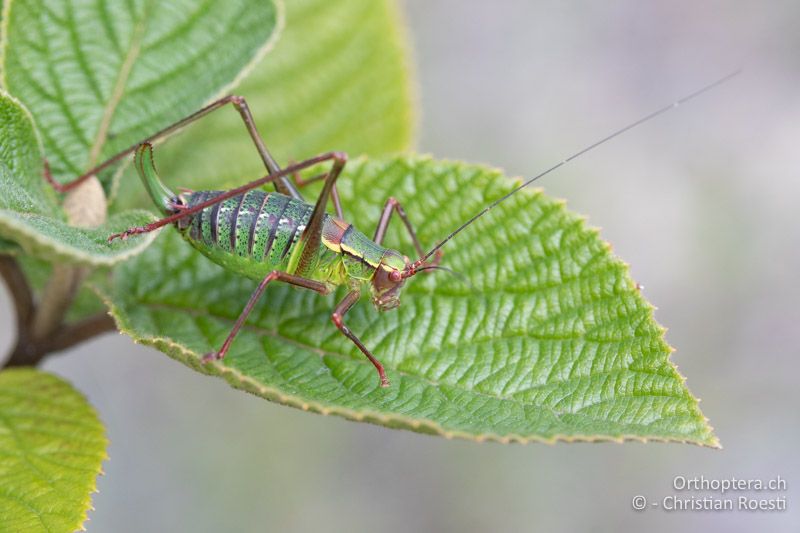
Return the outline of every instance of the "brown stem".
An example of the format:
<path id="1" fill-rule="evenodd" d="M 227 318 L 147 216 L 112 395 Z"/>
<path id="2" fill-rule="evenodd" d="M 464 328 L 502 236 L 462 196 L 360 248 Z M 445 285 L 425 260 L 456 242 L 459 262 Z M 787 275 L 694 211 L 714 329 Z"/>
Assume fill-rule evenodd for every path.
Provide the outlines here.
<path id="1" fill-rule="evenodd" d="M 4 367 L 27 366 L 35 366 L 48 354 L 64 350 L 102 333 L 115 330 L 115 324 L 112 318 L 105 313 L 100 313 L 79 321 L 73 324 L 61 325 L 46 337 L 37 337 L 33 334 L 34 318 L 37 314 L 37 308 L 34 302 L 33 294 L 24 273 L 15 259 L 10 256 L 0 255 L 0 274 L 7 286 L 12 298 L 17 318 L 17 342 L 9 358 L 5 363 Z"/>
<path id="2" fill-rule="evenodd" d="M 26 366 L 36 366 L 46 355 L 67 349 L 102 333 L 115 330 L 115 324 L 112 318 L 105 313 L 99 313 L 75 323 L 63 326 L 48 338 L 40 341 L 33 341 L 29 331 L 20 330 L 17 344 L 7 362 L 5 367 Z"/>
<path id="3" fill-rule="evenodd" d="M 6 364 L 10 364 L 12 359 L 16 361 L 26 360 L 33 356 L 35 351 L 31 345 L 31 338 L 30 329 L 36 309 L 32 292 L 24 273 L 18 263 L 13 257 L 2 255 L 0 259 L 0 272 L 7 286 L 12 298 L 17 318 L 17 329 L 18 333 L 17 342 L 11 357 Z"/>
<path id="4" fill-rule="evenodd" d="M 116 324 L 112 317 L 103 312 L 69 325 L 63 328 L 47 343 L 46 348 L 48 352 L 55 352 L 67 349 L 75 345 L 83 342 L 99 334 L 116 330 Z"/>
<path id="5" fill-rule="evenodd" d="M 12 256 L 0 255 L 0 275 L 4 279 L 12 298 L 19 323 L 18 328 L 21 330 L 29 324 L 35 308 L 32 291 L 22 270 L 18 263 Z"/>

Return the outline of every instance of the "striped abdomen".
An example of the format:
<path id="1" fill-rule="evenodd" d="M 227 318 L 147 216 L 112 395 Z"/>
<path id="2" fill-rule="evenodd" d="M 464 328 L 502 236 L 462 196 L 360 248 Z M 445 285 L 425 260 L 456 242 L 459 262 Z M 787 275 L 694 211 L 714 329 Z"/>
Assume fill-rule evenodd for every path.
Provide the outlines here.
<path id="1" fill-rule="evenodd" d="M 200 211 L 189 220 L 180 224 L 180 228 L 185 238 L 203 253 L 216 262 L 250 277 L 258 278 L 268 271 L 285 267 L 294 246 L 302 234 L 313 210 L 313 206 L 281 194 L 252 190 L 243 195 L 230 198 Z M 183 196 L 190 207 L 220 195 L 222 191 L 198 191 Z"/>

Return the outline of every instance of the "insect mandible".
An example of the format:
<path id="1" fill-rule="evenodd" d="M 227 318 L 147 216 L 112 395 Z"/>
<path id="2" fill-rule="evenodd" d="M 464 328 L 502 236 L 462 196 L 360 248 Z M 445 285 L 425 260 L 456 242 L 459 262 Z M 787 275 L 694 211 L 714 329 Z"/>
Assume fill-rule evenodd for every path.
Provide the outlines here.
<path id="1" fill-rule="evenodd" d="M 331 319 L 340 332 L 353 342 L 376 368 L 382 388 L 390 385 L 383 365 L 344 323 L 345 314 L 359 301 L 364 286 L 369 290 L 373 304 L 380 311 L 392 310 L 400 304 L 400 292 L 405 282 L 419 273 L 440 268 L 441 248 L 455 236 L 499 204 L 540 178 L 627 131 L 723 83 L 740 72 L 736 71 L 619 129 L 524 182 L 474 215 L 426 252 L 417 237 L 410 219 L 397 199 L 389 197 L 371 239 L 345 220 L 335 184 L 348 159 L 343 152 L 328 152 L 282 169 L 272 157 L 256 128 L 255 122 L 244 98 L 237 96 L 224 97 L 119 153 L 70 182 L 63 185 L 54 180 L 45 163 L 45 178 L 60 192 L 67 191 L 133 153 L 135 167 L 151 198 L 165 217 L 144 226 L 135 227 L 109 237 L 107 241 L 150 232 L 172 223 L 188 242 L 214 262 L 233 272 L 260 281 L 219 350 L 206 354 L 202 362 L 222 359 L 266 287 L 275 280 L 325 295 L 340 285 L 346 285 L 350 290 L 332 312 Z M 227 191 L 189 191 L 176 194 L 164 184 L 156 172 L 152 144 L 229 103 L 237 109 L 268 172 L 264 177 Z M 398 251 L 381 246 L 393 214 L 401 218 L 419 257 L 412 261 Z M 306 203 L 298 188 L 323 179 L 322 189 L 314 204 Z M 332 165 L 327 173 L 305 180 L 299 179 L 299 172 L 327 161 Z M 265 192 L 257 188 L 272 182 L 277 192 Z M 329 201 L 333 202 L 335 217 L 325 212 Z"/>

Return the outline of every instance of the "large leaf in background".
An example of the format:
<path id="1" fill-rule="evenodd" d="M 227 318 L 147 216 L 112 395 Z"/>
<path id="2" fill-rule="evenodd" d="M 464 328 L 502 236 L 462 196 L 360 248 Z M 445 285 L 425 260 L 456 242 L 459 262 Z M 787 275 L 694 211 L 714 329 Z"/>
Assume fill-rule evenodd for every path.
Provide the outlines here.
<path id="1" fill-rule="evenodd" d="M 466 276 L 473 288 L 444 273 L 418 276 L 407 283 L 401 308 L 381 315 L 365 299 L 347 316 L 348 324 L 386 365 L 392 388 L 380 389 L 374 368 L 329 321 L 335 299 L 280 285 L 270 286 L 224 360 L 204 367 L 199 356 L 220 346 L 257 283 L 229 274 L 192 250 L 170 227 L 147 252 L 117 268 L 113 292 L 106 295 L 120 330 L 199 371 L 220 375 L 234 386 L 278 402 L 309 410 L 442 435 L 503 441 L 641 439 L 675 440 L 714 446 L 719 444 L 669 357 L 671 351 L 651 309 L 627 274 L 627 268 L 591 228 L 559 202 L 527 189 L 499 206 L 445 247 L 444 264 Z M 339 182 L 346 217 L 369 235 L 377 220 L 384 200 L 391 193 L 404 204 L 424 243 L 430 245 L 515 185 L 497 172 L 474 166 L 423 159 L 352 162 Z M 389 230 L 389 244 L 413 255 L 397 220 Z"/>
<path id="2" fill-rule="evenodd" d="M 91 495 L 96 489 L 95 481 L 106 455 L 107 442 L 102 425 L 93 409 L 70 384 L 52 375 L 31 369 L 13 369 L 0 372 L 0 451 L 0 513 L 3 531 L 73 531 L 81 529 L 91 505 Z"/>
<path id="3" fill-rule="evenodd" d="M 210 99 L 234 84 L 237 77 L 265 51 L 271 38 L 275 36 L 279 17 L 275 4 L 268 0 L 229 0 L 157 2 L 146 0 L 110 0 L 99 2 L 72 0 L 7 1 L 5 32 L 3 36 L 3 85 L 32 111 L 41 132 L 45 151 L 55 176 L 63 181 L 76 176 L 108 157 L 195 110 Z"/>
<path id="4" fill-rule="evenodd" d="M 405 30 L 402 17 L 395 0 L 294 0 L 286 3 L 286 26 L 276 46 L 235 91 L 246 97 L 265 142 L 281 164 L 331 150 L 349 151 L 353 155 L 363 154 L 378 155 L 409 149 L 414 134 L 412 82 L 409 70 Z M 219 182 L 221 178 L 241 183 L 264 174 L 264 168 L 237 114 L 232 110 L 221 110 L 165 145 L 157 156 L 161 173 L 172 185 L 198 188 Z M 142 187 L 130 172 L 126 179 L 138 192 Z"/>
<path id="5" fill-rule="evenodd" d="M 112 216 L 105 224 L 93 229 L 76 228 L 69 225 L 52 189 L 46 184 L 42 176 L 42 157 L 41 146 L 30 114 L 17 100 L 0 90 L 0 193 L 0 234 L 4 239 L 16 242 L 29 254 L 52 260 L 57 258 L 99 265 L 110 265 L 144 249 L 151 239 L 144 239 L 138 243 L 125 242 L 109 246 L 106 241 L 109 234 L 152 220 L 152 215 L 138 210 Z M 0 245 L 0 250 L 9 246 Z"/>

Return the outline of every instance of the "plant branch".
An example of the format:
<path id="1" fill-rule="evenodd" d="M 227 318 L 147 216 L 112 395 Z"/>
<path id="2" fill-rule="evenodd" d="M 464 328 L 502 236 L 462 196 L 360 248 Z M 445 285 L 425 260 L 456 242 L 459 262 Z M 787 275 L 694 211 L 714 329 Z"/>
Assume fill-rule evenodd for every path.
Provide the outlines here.
<path id="1" fill-rule="evenodd" d="M 104 312 L 92 316 L 60 329 L 52 339 L 46 345 L 47 352 L 55 352 L 67 349 L 102 333 L 116 331 L 116 326 L 115 322 L 111 316 Z"/>
<path id="2" fill-rule="evenodd" d="M 0 255 L 0 273 L 6 284 L 13 300 L 17 318 L 19 322 L 18 329 L 26 328 L 29 324 L 35 308 L 32 291 L 25 275 L 18 263 L 12 256 Z"/>
<path id="3" fill-rule="evenodd" d="M 7 286 L 12 298 L 17 318 L 17 342 L 9 358 L 5 363 L 4 367 L 27 366 L 35 366 L 48 354 L 64 350 L 105 332 L 115 330 L 115 323 L 107 313 L 100 313 L 79 321 L 73 324 L 61 324 L 64 315 L 59 315 L 59 324 L 45 336 L 41 337 L 34 334 L 35 318 L 40 310 L 34 302 L 33 293 L 25 275 L 18 262 L 12 256 L 0 255 L 0 274 Z"/>
<path id="4" fill-rule="evenodd" d="M 28 329 L 20 329 L 17 345 L 5 365 L 6 367 L 35 366 L 46 356 L 52 353 L 67 349 L 102 333 L 115 330 L 115 324 L 112 318 L 105 313 L 99 313 L 75 323 L 63 326 L 46 339 L 34 342 Z"/>

